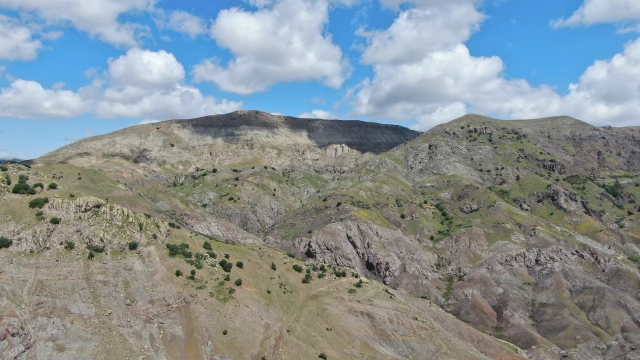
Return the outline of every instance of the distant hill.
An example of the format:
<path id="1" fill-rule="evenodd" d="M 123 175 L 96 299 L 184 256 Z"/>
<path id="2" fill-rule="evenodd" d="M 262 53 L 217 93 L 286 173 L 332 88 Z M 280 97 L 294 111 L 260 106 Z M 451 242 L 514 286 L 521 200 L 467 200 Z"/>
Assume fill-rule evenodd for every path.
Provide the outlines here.
<path id="1" fill-rule="evenodd" d="M 329 359 L 640 359 L 640 127 L 597 127 L 567 116 L 528 120 L 506 121 L 470 114 L 422 133 L 401 127 L 358 121 L 296 119 L 250 110 L 223 115 L 142 125 L 79 141 L 29 162 L 33 167 L 11 164 L 0 178 L 0 234 L 7 249 L 0 250 L 0 261 L 15 261 L 0 277 L 0 304 L 8 304 L 0 321 L 0 340 L 5 332 L 11 354 L 36 354 L 57 351 L 61 358 L 138 357 L 176 359 L 283 359 L 316 358 L 323 352 Z M 20 189 L 27 194 L 12 193 L 22 174 Z"/>

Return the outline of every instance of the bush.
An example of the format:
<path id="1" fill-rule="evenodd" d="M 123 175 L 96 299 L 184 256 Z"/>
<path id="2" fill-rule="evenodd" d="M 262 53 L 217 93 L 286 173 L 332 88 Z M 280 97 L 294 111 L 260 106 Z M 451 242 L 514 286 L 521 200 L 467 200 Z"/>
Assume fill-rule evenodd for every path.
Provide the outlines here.
<path id="1" fill-rule="evenodd" d="M 70 251 L 75 249 L 75 243 L 71 241 L 67 241 L 64 247 L 65 249 Z"/>
<path id="2" fill-rule="evenodd" d="M 51 182 L 48 186 L 48 188 L 54 190 L 58 188 L 58 187 L 57 183 L 52 182 L 52 184 Z"/>
<path id="3" fill-rule="evenodd" d="M 11 179 L 8 174 L 5 174 L 5 182 L 7 185 L 11 185 L 12 183 Z"/>
<path id="4" fill-rule="evenodd" d="M 277 268 L 277 267 L 275 263 L 272 263 L 271 265 L 271 269 L 275 271 Z"/>
<path id="5" fill-rule="evenodd" d="M 304 279 L 303 277 L 302 283 L 306 284 L 310 283 L 312 279 L 312 275 L 310 273 L 306 273 Z"/>
<path id="6" fill-rule="evenodd" d="M 210 258 L 215 259 L 217 258 L 217 254 L 216 253 L 212 251 L 208 251 L 207 253 Z"/>
<path id="7" fill-rule="evenodd" d="M 293 270 L 295 270 L 297 272 L 301 273 L 303 270 L 303 268 L 297 264 L 294 264 L 293 266 Z"/>
<path id="8" fill-rule="evenodd" d="M 8 168 L 6 166 L 2 165 L 0 167 L 0 171 L 4 172 L 8 171 Z"/>
<path id="9" fill-rule="evenodd" d="M 227 330 L 223 330 L 223 335 L 227 335 L 228 331 Z"/>
<path id="10" fill-rule="evenodd" d="M 326 360 L 328 359 L 327 355 L 324 354 L 326 353 L 320 353 L 318 357 L 321 359 Z"/>
<path id="11" fill-rule="evenodd" d="M 0 237 L 0 249 L 4 248 L 8 248 L 12 245 L 13 241 L 5 237 Z"/>
<path id="12" fill-rule="evenodd" d="M 405 219 L 406 218 L 406 214 L 402 213 L 401 213 L 400 217 L 402 218 L 400 219 Z"/>
<path id="13" fill-rule="evenodd" d="M 137 250 L 139 245 L 138 242 L 134 241 L 132 241 L 128 243 L 128 246 L 129 250 L 133 250 L 131 251 Z"/>
<path id="14" fill-rule="evenodd" d="M 227 274 L 224 279 L 224 281 L 230 281 L 230 274 Z"/>
<path id="15" fill-rule="evenodd" d="M 208 242 L 204 242 L 203 247 L 206 251 L 207 250 L 211 251 L 212 249 L 211 243 L 207 241 Z"/>
<path id="16" fill-rule="evenodd" d="M 30 186 L 28 184 L 24 183 L 18 183 L 16 184 L 15 184 L 12 190 L 12 193 L 17 194 L 28 194 L 29 190 L 31 190 Z"/>
<path id="17" fill-rule="evenodd" d="M 61 220 L 60 218 L 55 217 L 50 219 L 50 223 L 55 225 L 60 224 Z"/>
<path id="18" fill-rule="evenodd" d="M 49 203 L 49 199 L 45 197 L 46 198 L 40 198 L 32 199 L 29 203 L 29 207 L 33 209 L 34 208 L 38 208 L 42 209 L 43 208 L 45 204 Z M 16 186 L 19 185 L 18 183 Z"/>
<path id="19" fill-rule="evenodd" d="M 242 284 L 242 280 L 240 279 L 238 279 L 234 282 L 236 286 L 241 286 Z"/>
<path id="20" fill-rule="evenodd" d="M 241 270 L 243 267 L 243 262 L 239 261 L 236 263 L 236 267 L 240 268 Z"/>
<path id="21" fill-rule="evenodd" d="M 44 185 L 41 183 L 37 183 L 33 185 L 33 187 L 34 189 L 39 187 L 39 188 L 43 190 L 44 189 Z"/>
<path id="22" fill-rule="evenodd" d="M 219 263 L 219 264 L 225 272 L 230 273 L 232 269 L 233 265 L 232 263 L 227 261 L 226 259 L 222 259 Z"/>
<path id="23" fill-rule="evenodd" d="M 336 207 L 340 207 L 342 204 L 342 202 L 337 202 Z"/>
<path id="24" fill-rule="evenodd" d="M 182 276 L 183 274 L 184 273 L 180 270 L 176 270 L 175 272 L 175 276 L 178 277 Z"/>
<path id="25" fill-rule="evenodd" d="M 26 182 L 29 178 L 27 175 L 22 174 L 18 176 L 20 177 L 19 178 L 18 183 L 20 183 L 25 184 Z"/>
<path id="26" fill-rule="evenodd" d="M 88 259 L 91 260 L 93 260 L 95 256 L 94 252 L 90 251 L 88 255 Z"/>

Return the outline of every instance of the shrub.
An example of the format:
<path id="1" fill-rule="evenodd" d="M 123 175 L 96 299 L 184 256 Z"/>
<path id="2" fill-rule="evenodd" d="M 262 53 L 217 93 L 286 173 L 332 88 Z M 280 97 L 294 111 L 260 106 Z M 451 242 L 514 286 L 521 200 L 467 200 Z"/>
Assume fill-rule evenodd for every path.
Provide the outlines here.
<path id="1" fill-rule="evenodd" d="M 20 183 L 25 184 L 26 182 L 29 178 L 27 175 L 22 174 L 18 176 L 20 177 L 19 178 L 18 183 Z"/>
<path id="2" fill-rule="evenodd" d="M 326 202 L 328 201 L 328 198 L 326 197 L 321 201 Z"/>
<path id="3" fill-rule="evenodd" d="M 12 240 L 5 237 L 0 237 L 0 249 L 4 248 L 8 248 L 12 245 L 13 241 Z"/>
<path id="4" fill-rule="evenodd" d="M 223 335 L 227 335 L 228 331 L 227 330 L 223 330 Z"/>
<path id="5" fill-rule="evenodd" d="M 207 250 L 211 251 L 212 249 L 211 243 L 207 241 L 208 242 L 204 242 L 203 247 L 206 251 Z"/>
<path id="6" fill-rule="evenodd" d="M 29 190 L 31 190 L 30 186 L 28 184 L 24 183 L 18 183 L 16 184 L 15 184 L 12 190 L 12 193 L 17 194 L 28 194 Z"/>
<path id="7" fill-rule="evenodd" d="M 243 267 L 243 262 L 239 261 L 236 263 L 236 267 L 240 268 L 241 270 Z"/>
<path id="8" fill-rule="evenodd" d="M 75 243 L 71 241 L 67 241 L 64 247 L 65 249 L 71 251 L 72 249 L 73 251 L 75 247 Z"/>
<path id="9" fill-rule="evenodd" d="M 33 185 L 33 187 L 34 189 L 39 187 L 40 189 L 44 189 L 44 185 L 41 183 L 37 183 Z"/>
<path id="10" fill-rule="evenodd" d="M 229 259 L 230 258 L 230 254 L 226 253 L 225 252 L 224 257 L 225 259 Z"/>
<path id="11" fill-rule="evenodd" d="M 236 286 L 241 286 L 242 284 L 242 280 L 240 279 L 238 279 L 234 282 Z"/>
<path id="12" fill-rule="evenodd" d="M 301 273 L 303 270 L 303 268 L 297 264 L 294 264 L 293 266 L 293 270 L 295 270 L 297 272 Z"/>
<path id="13" fill-rule="evenodd" d="M 183 274 L 184 273 L 180 270 L 176 270 L 175 272 L 175 276 L 178 277 L 182 276 Z"/>
<path id="14" fill-rule="evenodd" d="M 95 256 L 94 252 L 90 251 L 88 255 L 88 259 L 91 260 L 93 260 Z"/>
<path id="15" fill-rule="evenodd" d="M 239 177 L 235 177 L 234 179 L 235 181 L 239 181 Z"/>
<path id="16" fill-rule="evenodd" d="M 234 199 L 234 197 L 232 196 L 228 198 L 228 201 L 233 201 Z"/>
<path id="17" fill-rule="evenodd" d="M 401 213 L 400 217 L 402 218 L 400 219 L 405 219 L 406 218 L 406 214 L 402 213 Z"/>
<path id="18" fill-rule="evenodd" d="M 34 208 L 38 208 L 42 209 L 46 203 L 47 204 L 49 201 L 49 199 L 45 197 L 46 198 L 40 198 L 32 199 L 29 203 L 29 207 L 33 209 Z"/>
<path id="19" fill-rule="evenodd" d="M 0 167 L 0 171 L 4 172 L 8 171 L 8 168 L 6 166 L 2 165 Z"/>
<path id="20" fill-rule="evenodd" d="M 324 354 L 326 353 L 320 353 L 318 357 L 319 358 L 325 360 L 329 359 L 328 358 L 327 355 Z"/>
<path id="21" fill-rule="evenodd" d="M 271 265 L 271 269 L 275 271 L 277 268 L 277 267 L 275 263 L 272 263 Z"/>
<path id="22" fill-rule="evenodd" d="M 216 253 L 212 251 L 208 251 L 207 254 L 210 258 L 215 259 L 217 258 L 217 254 Z"/>
<path id="23" fill-rule="evenodd" d="M 337 202 L 336 207 L 340 207 L 342 204 L 342 202 Z"/>
<path id="24" fill-rule="evenodd" d="M 50 223 L 55 225 L 60 224 L 61 220 L 60 218 L 54 217 L 50 219 Z"/>
<path id="25" fill-rule="evenodd" d="M 58 188 L 58 187 L 57 183 L 52 182 L 52 184 L 51 182 L 48 186 L 48 188 L 54 190 Z"/>
<path id="26" fill-rule="evenodd" d="M 306 284 L 310 283 L 312 279 L 312 275 L 309 273 L 307 273 L 304 278 L 303 277 L 302 283 Z"/>
<path id="27" fill-rule="evenodd" d="M 217 171 L 217 168 L 213 168 L 212 171 L 212 173 L 217 173 L 218 169 Z"/>
<path id="28" fill-rule="evenodd" d="M 153 233 L 152 236 L 153 239 L 157 239 L 158 238 L 157 234 Z"/>
<path id="29" fill-rule="evenodd" d="M 128 246 L 129 250 L 133 250 L 131 251 L 137 250 L 139 245 L 138 242 L 134 241 L 132 241 L 128 243 Z"/>
<path id="30" fill-rule="evenodd" d="M 12 182 L 8 174 L 5 174 L 5 182 L 7 185 L 11 185 L 12 183 Z"/>
<path id="31" fill-rule="evenodd" d="M 226 259 L 224 259 L 220 261 L 219 264 L 225 272 L 230 273 L 232 269 L 233 265 L 231 262 L 226 261 Z"/>
<path id="32" fill-rule="evenodd" d="M 640 264 L 640 256 L 636 255 L 631 255 L 627 258 L 631 261 L 637 264 Z"/>

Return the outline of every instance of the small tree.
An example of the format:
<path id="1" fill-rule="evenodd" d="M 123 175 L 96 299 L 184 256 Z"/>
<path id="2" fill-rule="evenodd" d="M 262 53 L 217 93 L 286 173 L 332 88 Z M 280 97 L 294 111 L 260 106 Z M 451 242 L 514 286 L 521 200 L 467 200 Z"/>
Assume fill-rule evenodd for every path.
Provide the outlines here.
<path id="1" fill-rule="evenodd" d="M 175 276 L 177 277 L 181 277 L 183 274 L 184 273 L 180 270 L 176 270 L 175 272 Z"/>
<path id="2" fill-rule="evenodd" d="M 235 285 L 239 287 L 240 286 L 242 285 L 242 279 L 238 279 L 235 281 Z"/>
<path id="3" fill-rule="evenodd" d="M 239 260 L 236 264 L 237 267 L 241 269 L 243 268 L 243 262 L 240 261 Z"/>
<path id="4" fill-rule="evenodd" d="M 137 250 L 139 245 L 138 242 L 134 241 L 132 241 L 128 243 L 128 246 L 129 250 L 133 250 L 131 251 Z"/>
<path id="5" fill-rule="evenodd" d="M 402 218 L 400 219 L 405 219 L 406 218 L 406 214 L 402 213 L 401 213 L 400 217 Z"/>
<path id="6" fill-rule="evenodd" d="M 206 251 L 207 250 L 211 251 L 212 249 L 211 243 L 207 241 L 208 242 L 204 242 L 203 247 Z"/>
<path id="7" fill-rule="evenodd" d="M 0 237 L 0 249 L 4 248 L 8 248 L 12 245 L 13 241 L 5 237 Z"/>
<path id="8" fill-rule="evenodd" d="M 53 182 L 49 184 L 48 187 L 49 189 L 54 190 L 58 188 L 58 187 L 57 183 Z"/>
<path id="9" fill-rule="evenodd" d="M 303 268 L 297 264 L 294 264 L 293 266 L 293 270 L 295 270 L 297 272 L 301 273 L 303 270 Z"/>

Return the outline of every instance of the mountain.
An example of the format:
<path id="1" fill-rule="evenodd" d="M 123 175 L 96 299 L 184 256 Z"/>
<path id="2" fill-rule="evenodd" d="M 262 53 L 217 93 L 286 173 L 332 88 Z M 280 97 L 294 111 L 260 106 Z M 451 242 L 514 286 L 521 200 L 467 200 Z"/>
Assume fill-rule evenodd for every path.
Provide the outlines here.
<path id="1" fill-rule="evenodd" d="M 602 359 L 640 357 L 640 273 L 637 265 L 640 261 L 640 128 L 595 127 L 569 116 L 508 122 L 470 114 L 421 134 L 401 127 L 354 121 L 306 120 L 245 111 L 224 115 L 135 126 L 114 133 L 82 140 L 34 160 L 31 168 L 11 163 L 6 172 L 13 185 L 0 184 L 1 235 L 13 241 L 0 255 L 15 266 L 0 275 L 0 300 L 9 305 L 0 319 L 0 347 L 19 358 L 48 353 L 62 358 L 136 355 L 152 358 L 284 359 L 317 357 L 321 351 L 332 359 L 383 358 Z M 37 186 L 35 195 L 10 193 L 20 174 L 28 176 L 27 185 L 57 183 L 55 187 Z M 233 269 L 221 262 L 227 253 Z M 31 201 L 47 196 L 48 203 Z M 140 247 L 129 251 L 131 241 Z"/>

